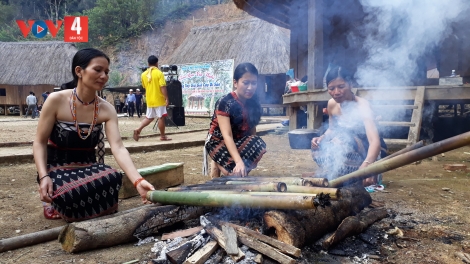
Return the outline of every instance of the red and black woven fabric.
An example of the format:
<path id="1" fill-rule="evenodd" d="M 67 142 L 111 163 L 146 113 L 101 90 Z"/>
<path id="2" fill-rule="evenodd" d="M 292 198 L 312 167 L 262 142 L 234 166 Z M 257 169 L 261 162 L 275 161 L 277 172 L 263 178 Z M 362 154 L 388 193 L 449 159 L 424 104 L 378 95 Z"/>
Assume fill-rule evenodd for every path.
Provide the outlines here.
<path id="1" fill-rule="evenodd" d="M 84 141 L 78 136 L 74 122 L 69 122 L 57 121 L 50 135 L 47 151 L 48 156 L 47 163 L 48 173 L 53 183 L 53 200 L 52 205 L 62 218 L 69 222 L 80 221 L 112 213 L 116 211 L 118 206 L 118 192 L 122 185 L 122 174 L 116 170 L 107 165 L 103 164 L 104 148 L 100 148 L 104 136 L 102 124 L 97 124 L 93 129 L 92 134 Z M 79 124 L 80 129 L 85 130 L 91 126 L 87 124 Z M 96 152 L 98 152 L 100 163 L 97 162 Z"/>

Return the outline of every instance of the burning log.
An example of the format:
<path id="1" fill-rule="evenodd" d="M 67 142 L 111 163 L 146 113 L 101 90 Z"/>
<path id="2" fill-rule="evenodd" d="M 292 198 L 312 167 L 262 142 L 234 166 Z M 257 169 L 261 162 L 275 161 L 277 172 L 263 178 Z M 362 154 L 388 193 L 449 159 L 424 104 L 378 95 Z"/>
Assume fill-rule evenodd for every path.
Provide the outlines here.
<path id="1" fill-rule="evenodd" d="M 282 182 L 273 182 L 269 183 L 252 184 L 230 185 L 213 185 L 209 184 L 201 185 L 194 187 L 186 186 L 188 187 L 180 187 L 170 188 L 166 191 L 174 191 L 197 190 L 247 190 L 263 192 L 285 192 L 287 188 L 286 184 Z"/>
<path id="2" fill-rule="evenodd" d="M 329 186 L 328 180 L 323 178 L 310 178 L 288 177 L 236 177 L 230 176 L 228 177 L 223 177 L 212 179 L 211 182 L 217 182 L 236 181 L 259 182 L 283 182 L 289 185 L 312 186 L 325 187 Z"/>
<path id="3" fill-rule="evenodd" d="M 197 251 L 184 262 L 184 264 L 202 264 L 216 251 L 219 246 L 217 242 L 218 241 L 211 240 L 203 247 Z"/>
<path id="4" fill-rule="evenodd" d="M 155 191 L 149 191 L 147 194 L 147 199 L 155 203 L 179 205 L 189 205 L 213 207 L 237 206 L 245 208 L 285 209 L 314 209 L 316 203 L 314 195 L 304 195 L 300 196 L 294 195 L 287 195 L 284 193 L 269 195 L 253 195 L 247 192 L 242 193 L 214 192 L 177 192 Z"/>
<path id="5" fill-rule="evenodd" d="M 277 261 L 282 264 L 294 264 L 295 260 L 284 254 L 280 252 L 276 249 L 253 238 L 245 234 L 239 234 L 238 238 L 240 242 L 249 247 Z"/>
<path id="6" fill-rule="evenodd" d="M 336 201 L 331 201 L 330 205 L 325 207 L 319 206 L 314 209 L 308 210 L 291 210 L 287 211 L 273 210 L 266 212 L 263 217 L 266 229 L 264 233 L 272 234 L 279 240 L 285 243 L 299 248 L 308 243 L 312 243 L 320 238 L 324 235 L 335 230 L 346 217 L 357 214 L 366 206 L 371 203 L 371 196 L 362 186 L 357 185 L 348 187 L 341 188 L 341 197 Z"/>
<path id="7" fill-rule="evenodd" d="M 198 227 L 191 228 L 184 230 L 174 232 L 170 233 L 164 233 L 161 238 L 161 240 L 166 240 L 173 239 L 177 237 L 188 237 L 197 233 L 202 230 L 202 226 L 196 226 Z"/>
<path id="8" fill-rule="evenodd" d="M 233 227 L 227 226 L 222 226 L 222 231 L 224 235 L 226 244 L 226 250 L 227 254 L 232 255 L 236 255 L 238 254 L 238 250 L 237 237 L 235 230 L 234 231 Z"/>
<path id="9" fill-rule="evenodd" d="M 374 175 L 386 172 L 390 170 L 410 164 L 414 162 L 434 156 L 438 154 L 462 147 L 470 144 L 470 132 L 468 132 L 416 149 L 410 151 L 402 154 L 381 162 L 377 162 L 372 164 L 367 167 L 335 179 L 329 182 L 331 187 L 339 187 L 356 182 L 361 181 L 366 178 L 370 177 L 370 175 Z"/>
<path id="10" fill-rule="evenodd" d="M 322 247 L 326 250 L 330 248 L 333 245 L 339 242 L 348 237 L 360 234 L 364 231 L 371 225 L 377 221 L 382 219 L 387 216 L 387 210 L 383 208 L 378 209 L 373 209 L 366 212 L 362 212 L 355 216 L 351 216 L 344 219 L 335 232 L 322 243 Z"/>
<path id="11" fill-rule="evenodd" d="M 166 252 L 167 259 L 173 264 L 182 264 L 188 257 L 189 256 L 207 242 L 208 240 L 203 236 L 206 232 L 205 230 L 201 230 L 194 238 L 187 242 L 168 252 Z"/>
<path id="12" fill-rule="evenodd" d="M 72 223 L 63 228 L 59 235 L 59 241 L 66 252 L 73 253 L 97 248 L 108 247 L 134 241 L 138 237 L 145 237 L 157 232 L 161 228 L 169 226 L 182 221 L 196 218 L 208 211 L 207 208 L 190 206 L 166 206 L 148 205 L 107 216 L 80 222 Z"/>
<path id="13" fill-rule="evenodd" d="M 214 240 L 216 240 L 220 246 L 221 247 L 227 252 L 227 248 L 226 239 L 222 231 L 213 225 L 208 219 L 201 215 L 200 220 L 201 224 Z M 237 246 L 238 250 L 238 254 L 236 255 L 231 255 L 232 260 L 236 262 L 237 262 L 245 258 L 245 255 Z"/>

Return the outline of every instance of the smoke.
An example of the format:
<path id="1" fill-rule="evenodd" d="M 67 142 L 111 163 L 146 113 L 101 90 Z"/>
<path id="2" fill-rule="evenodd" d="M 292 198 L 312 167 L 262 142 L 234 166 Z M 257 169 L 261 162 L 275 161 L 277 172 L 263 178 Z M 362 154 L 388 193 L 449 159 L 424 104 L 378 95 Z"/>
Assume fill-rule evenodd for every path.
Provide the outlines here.
<path id="1" fill-rule="evenodd" d="M 367 87 L 400 86 L 409 85 L 418 74 L 418 64 L 422 64 L 423 56 L 430 53 L 442 40 L 452 32 L 451 23 L 458 19 L 459 15 L 467 9 L 466 0 L 452 0 L 448 1 L 440 0 L 360 0 L 366 15 L 364 22 L 359 31 L 367 35 L 363 43 L 363 47 L 368 53 L 367 59 L 359 65 L 355 76 L 359 85 Z M 349 41 L 353 41 L 358 37 L 353 32 L 349 37 Z M 447 76 L 451 73 L 441 73 L 441 76 Z M 425 71 L 424 66 L 419 69 Z"/>

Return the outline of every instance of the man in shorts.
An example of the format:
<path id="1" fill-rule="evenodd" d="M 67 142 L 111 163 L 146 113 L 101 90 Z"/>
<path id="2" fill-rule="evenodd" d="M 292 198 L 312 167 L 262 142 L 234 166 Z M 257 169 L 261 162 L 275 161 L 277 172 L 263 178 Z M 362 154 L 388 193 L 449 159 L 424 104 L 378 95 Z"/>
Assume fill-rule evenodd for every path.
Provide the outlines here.
<path id="1" fill-rule="evenodd" d="M 165 141 L 172 140 L 165 135 L 165 118 L 167 115 L 168 98 L 165 79 L 163 73 L 158 68 L 158 58 L 153 55 L 148 58 L 148 69 L 142 73 L 141 78 L 142 85 L 146 90 L 146 99 L 147 105 L 146 118 L 142 120 L 140 126 L 134 130 L 133 136 L 134 140 L 138 141 L 142 129 L 149 125 L 156 117 L 159 118 L 158 125 L 160 132 L 160 140 Z"/>

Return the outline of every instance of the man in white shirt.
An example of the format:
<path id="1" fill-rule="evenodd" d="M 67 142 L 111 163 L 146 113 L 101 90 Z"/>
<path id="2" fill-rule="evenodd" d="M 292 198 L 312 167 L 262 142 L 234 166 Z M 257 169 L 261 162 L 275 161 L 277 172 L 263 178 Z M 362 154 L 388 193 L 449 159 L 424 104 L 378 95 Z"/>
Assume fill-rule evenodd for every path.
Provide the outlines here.
<path id="1" fill-rule="evenodd" d="M 27 118 L 28 116 L 28 114 L 31 110 L 32 119 L 34 119 L 36 115 L 37 99 L 34 95 L 35 94 L 31 91 L 29 95 L 28 95 L 26 99 L 26 103 L 28 107 L 26 111 L 26 113 L 24 117 Z"/>

